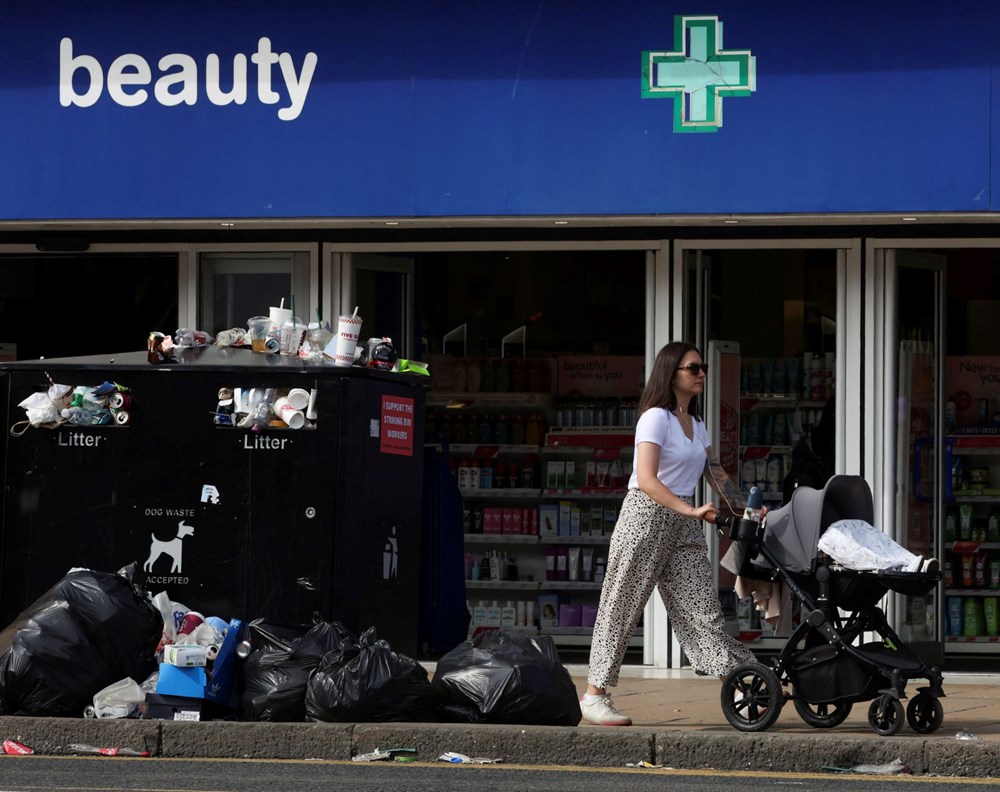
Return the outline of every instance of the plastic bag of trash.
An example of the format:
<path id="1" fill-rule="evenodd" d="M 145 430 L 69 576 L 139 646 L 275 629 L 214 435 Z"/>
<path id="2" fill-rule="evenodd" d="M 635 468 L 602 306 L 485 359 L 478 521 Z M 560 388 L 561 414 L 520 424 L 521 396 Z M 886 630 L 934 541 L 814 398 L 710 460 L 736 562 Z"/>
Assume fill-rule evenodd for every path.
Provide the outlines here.
<path id="1" fill-rule="evenodd" d="M 578 694 L 571 677 L 559 660 L 555 646 L 550 636 L 524 636 L 499 629 L 481 633 L 472 640 L 464 642 L 440 659 L 431 685 L 449 719 L 460 722 L 577 726 L 581 718 Z"/>
<path id="2" fill-rule="evenodd" d="M 306 711 L 309 720 L 332 722 L 434 722 L 440 719 L 433 697 L 427 671 L 413 658 L 394 652 L 386 641 L 377 639 L 375 628 L 368 628 L 358 643 L 346 644 L 338 650 L 328 653 L 309 681 L 306 696 Z"/>
<path id="3" fill-rule="evenodd" d="M 155 652 L 162 633 L 162 618 L 149 601 L 146 592 L 137 585 L 137 566 L 134 562 L 116 574 L 86 569 L 73 569 L 0 633 L 0 715 L 60 716 L 81 717 L 97 692 L 126 677 L 136 680 L 145 679 L 156 667 Z"/>
<path id="4" fill-rule="evenodd" d="M 242 665 L 242 690 L 239 706 L 239 718 L 246 721 L 293 722 L 304 721 L 306 714 L 305 699 L 307 684 L 311 675 L 326 653 L 340 648 L 343 644 L 356 642 L 356 638 L 338 622 L 321 622 L 311 627 L 282 625 L 258 619 L 250 624 L 250 640 L 253 650 Z"/>

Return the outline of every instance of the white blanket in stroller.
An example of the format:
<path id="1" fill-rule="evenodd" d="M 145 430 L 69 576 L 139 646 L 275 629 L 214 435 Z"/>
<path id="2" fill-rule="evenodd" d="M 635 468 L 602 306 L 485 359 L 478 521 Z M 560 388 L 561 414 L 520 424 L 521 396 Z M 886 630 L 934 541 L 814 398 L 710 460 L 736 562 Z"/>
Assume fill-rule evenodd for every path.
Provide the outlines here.
<path id="1" fill-rule="evenodd" d="M 913 572 L 920 571 L 923 558 L 910 552 L 866 521 L 855 519 L 846 519 L 834 522 L 823 532 L 818 541 L 818 548 L 846 568 L 861 571 L 886 570 Z"/>

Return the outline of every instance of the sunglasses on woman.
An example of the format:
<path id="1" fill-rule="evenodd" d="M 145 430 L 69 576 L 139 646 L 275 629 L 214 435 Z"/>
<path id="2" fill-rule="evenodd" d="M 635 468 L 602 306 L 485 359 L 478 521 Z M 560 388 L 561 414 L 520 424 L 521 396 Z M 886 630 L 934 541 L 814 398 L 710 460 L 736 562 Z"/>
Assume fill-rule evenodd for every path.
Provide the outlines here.
<path id="1" fill-rule="evenodd" d="M 678 370 L 686 370 L 694 376 L 698 375 L 699 371 L 707 375 L 710 366 L 706 363 L 691 363 L 686 365 L 678 367 Z"/>

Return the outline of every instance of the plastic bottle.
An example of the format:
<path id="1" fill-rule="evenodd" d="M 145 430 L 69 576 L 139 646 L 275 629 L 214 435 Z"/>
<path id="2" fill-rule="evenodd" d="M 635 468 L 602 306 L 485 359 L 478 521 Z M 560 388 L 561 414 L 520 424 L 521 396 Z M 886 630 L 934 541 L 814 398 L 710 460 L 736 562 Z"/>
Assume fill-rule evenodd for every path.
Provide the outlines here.
<path id="1" fill-rule="evenodd" d="M 480 469 L 480 479 L 479 483 L 480 489 L 486 490 L 493 488 L 495 469 L 492 461 L 484 461 Z"/>
<path id="2" fill-rule="evenodd" d="M 459 463 L 458 474 L 458 485 L 460 490 L 464 491 L 469 489 L 470 485 L 469 481 L 470 473 L 470 462 L 464 459 Z"/>
<path id="3" fill-rule="evenodd" d="M 750 489 L 748 496 L 747 503 L 744 510 L 743 519 L 758 523 L 761 521 L 761 510 L 763 506 L 763 495 L 761 491 L 758 487 L 754 486 Z"/>
<path id="4" fill-rule="evenodd" d="M 469 467 L 468 488 L 471 491 L 477 491 L 480 489 L 481 477 L 481 469 L 478 460 L 472 460 Z"/>

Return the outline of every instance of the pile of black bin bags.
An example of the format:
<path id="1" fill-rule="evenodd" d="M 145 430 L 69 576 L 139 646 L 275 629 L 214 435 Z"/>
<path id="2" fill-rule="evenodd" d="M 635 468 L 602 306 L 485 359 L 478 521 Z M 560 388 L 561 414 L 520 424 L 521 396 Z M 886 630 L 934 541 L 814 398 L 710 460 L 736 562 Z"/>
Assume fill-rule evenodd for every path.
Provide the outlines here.
<path id="1" fill-rule="evenodd" d="M 241 720 L 355 722 L 388 722 L 393 721 L 493 723 L 576 726 L 581 716 L 576 689 L 549 637 L 515 635 L 499 630 L 485 632 L 455 648 L 439 660 L 432 682 L 419 662 L 392 651 L 387 642 L 378 639 L 372 627 L 357 640 L 338 623 L 321 622 L 296 636 L 293 628 L 259 621 L 250 624 L 252 651 L 244 664 L 240 714 Z"/>
<path id="2" fill-rule="evenodd" d="M 132 564 L 115 574 L 85 569 L 73 569 L 0 633 L 0 715 L 81 717 L 86 706 L 92 703 L 94 695 L 110 685 L 129 676 L 140 684 L 157 669 L 156 652 L 163 633 L 163 617 L 152 605 L 145 591 L 136 584 L 136 565 Z"/>
<path id="3" fill-rule="evenodd" d="M 358 639 L 337 622 L 319 622 L 311 626 L 290 626 L 258 619 L 249 625 L 251 651 L 241 667 L 238 712 L 239 719 L 261 721 L 389 722 L 394 721 L 492 723 L 576 726 L 581 718 L 576 689 L 550 638 L 509 633 L 502 630 L 486 631 L 441 657 L 432 681 L 420 663 L 395 651 L 370 628 Z M 137 581 L 136 563 L 114 573 L 75 568 L 0 633 L 0 715 L 80 717 L 99 691 L 129 676 L 141 685 L 157 668 L 156 653 L 164 632 L 163 616 Z"/>

